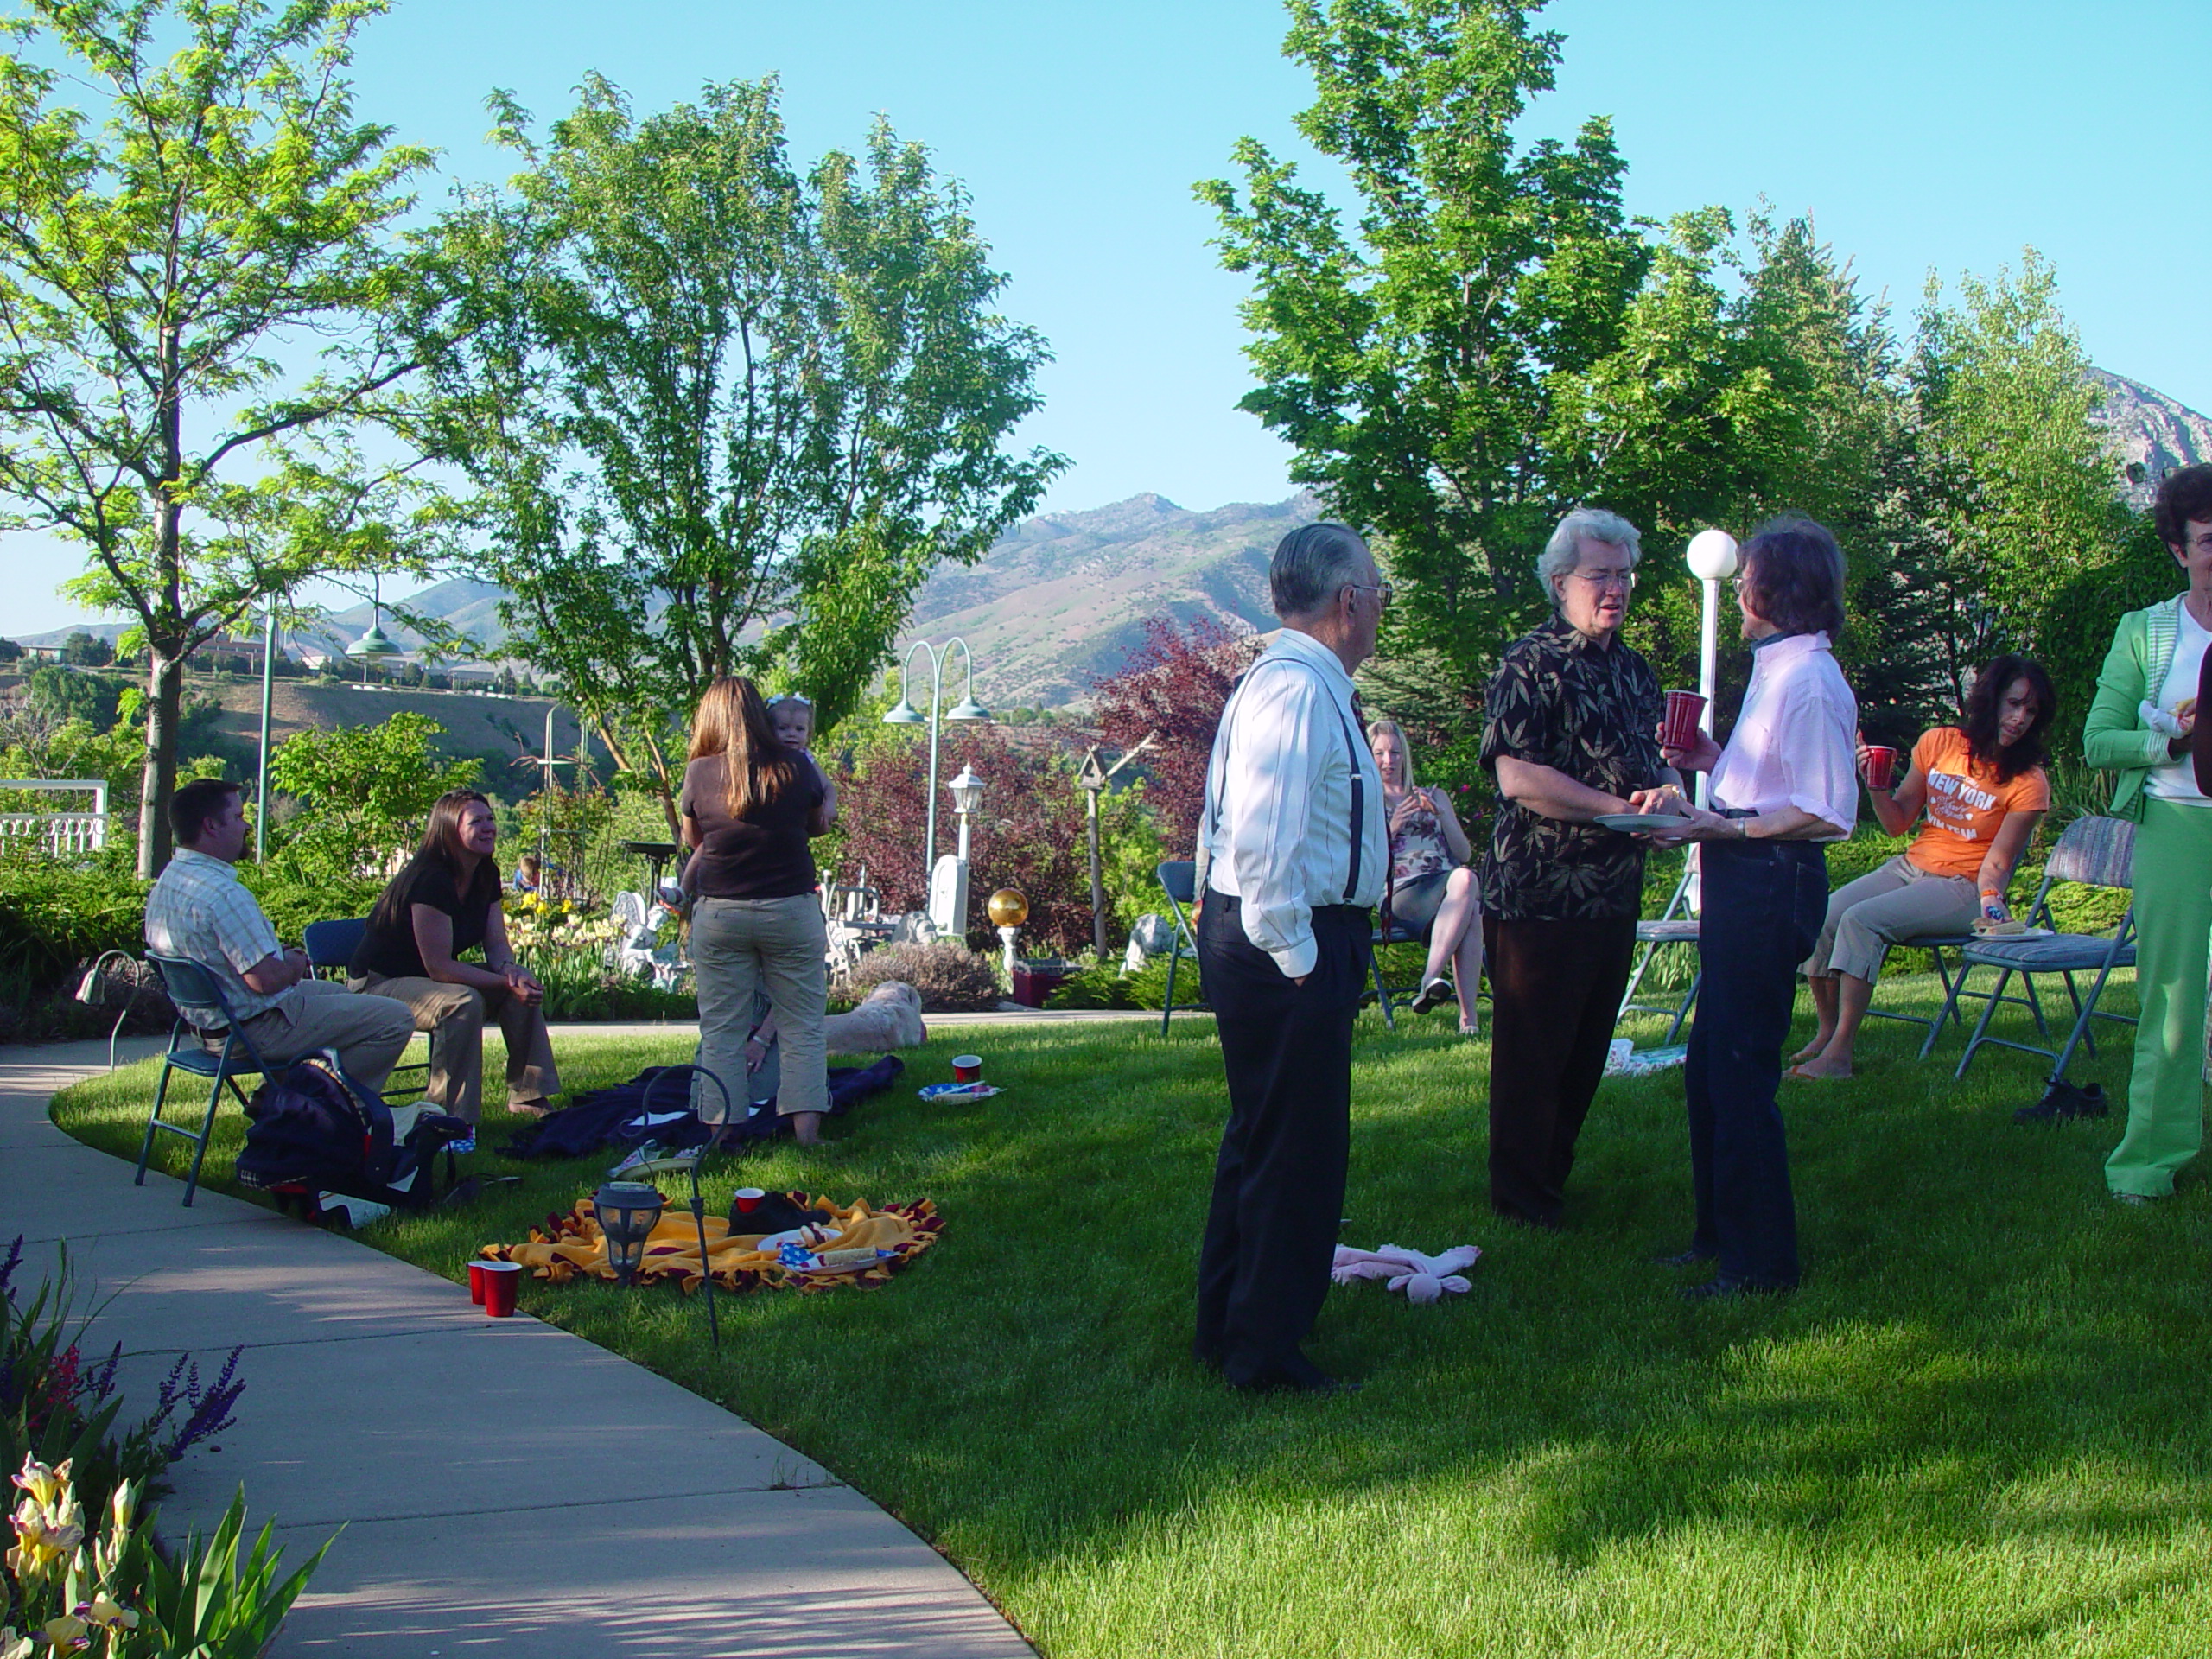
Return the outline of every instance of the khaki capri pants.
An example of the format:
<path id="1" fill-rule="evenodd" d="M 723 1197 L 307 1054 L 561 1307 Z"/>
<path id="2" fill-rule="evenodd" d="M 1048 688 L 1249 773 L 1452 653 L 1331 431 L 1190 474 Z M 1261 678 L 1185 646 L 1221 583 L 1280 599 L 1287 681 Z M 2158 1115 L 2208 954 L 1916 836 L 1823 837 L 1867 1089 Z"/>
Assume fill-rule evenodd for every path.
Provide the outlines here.
<path id="1" fill-rule="evenodd" d="M 773 899 L 700 899 L 694 906 L 688 943 L 700 1009 L 701 1039 L 695 1064 L 715 1074 L 728 1089 L 730 1114 L 742 1118 L 749 1096 L 743 1050 L 753 1027 L 756 989 L 765 986 L 777 1018 L 782 1070 L 777 1099 L 779 1115 L 825 1112 L 829 1108 L 825 1033 L 827 932 L 817 895 L 810 893 Z M 703 1122 L 718 1123 L 725 1117 L 721 1093 L 695 1077 L 691 1103 Z"/>
<path id="2" fill-rule="evenodd" d="M 1940 875 L 1923 870 L 1902 854 L 1831 894 L 1821 932 L 1801 971 L 1809 977 L 1844 974 L 1874 983 L 1890 946 L 1927 938 L 1967 933 L 1979 914 L 1979 894 L 1975 879 Z"/>

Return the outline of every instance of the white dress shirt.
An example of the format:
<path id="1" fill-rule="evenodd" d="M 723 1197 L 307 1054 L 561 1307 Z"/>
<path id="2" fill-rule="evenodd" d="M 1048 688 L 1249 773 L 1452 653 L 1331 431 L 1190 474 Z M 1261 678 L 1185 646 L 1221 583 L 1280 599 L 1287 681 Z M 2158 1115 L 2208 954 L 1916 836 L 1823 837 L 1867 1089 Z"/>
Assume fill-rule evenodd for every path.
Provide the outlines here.
<path id="1" fill-rule="evenodd" d="M 1856 702 L 1835 661 L 1826 632 L 1772 638 L 1755 649 L 1751 676 L 1738 719 L 1710 779 L 1713 805 L 1763 814 L 1786 806 L 1795 806 L 1833 825 L 1834 838 L 1848 838 L 1855 826 L 1859 792 L 1856 753 Z"/>
<path id="2" fill-rule="evenodd" d="M 242 971 L 281 951 L 276 934 L 255 899 L 238 881 L 232 864 L 190 848 L 179 848 L 148 895 L 143 930 L 149 949 L 162 955 L 185 957 L 207 969 L 220 984 L 233 1016 L 243 1021 L 287 1001 L 293 988 L 270 995 L 256 992 L 244 982 Z"/>
<path id="3" fill-rule="evenodd" d="M 1372 907 L 1386 893 L 1389 862 L 1381 779 L 1352 708 L 1353 684 L 1336 653 L 1309 635 L 1286 627 L 1257 659 L 1224 711 L 1210 761 L 1201 831 L 1209 855 L 1208 887 L 1215 893 L 1240 899 L 1242 925 L 1252 944 L 1269 954 L 1287 977 L 1300 979 L 1313 971 L 1318 956 L 1310 918 L 1315 907 L 1344 904 Z M 1352 778 L 1355 766 L 1363 780 L 1358 878 L 1352 885 Z"/>

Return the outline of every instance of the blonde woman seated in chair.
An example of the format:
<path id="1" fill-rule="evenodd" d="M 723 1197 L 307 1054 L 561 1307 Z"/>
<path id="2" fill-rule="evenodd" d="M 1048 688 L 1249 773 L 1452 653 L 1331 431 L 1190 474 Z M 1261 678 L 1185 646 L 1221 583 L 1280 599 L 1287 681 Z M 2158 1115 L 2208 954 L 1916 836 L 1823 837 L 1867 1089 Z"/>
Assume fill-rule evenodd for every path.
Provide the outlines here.
<path id="1" fill-rule="evenodd" d="M 1426 938 L 1429 953 L 1412 1011 L 1421 1014 L 1457 995 L 1462 1033 L 1472 1035 L 1479 1029 L 1477 1005 L 1483 965 L 1481 918 L 1471 859 L 1471 844 L 1443 791 L 1415 786 L 1407 740 L 1396 722 L 1384 718 L 1370 724 L 1367 735 L 1381 777 L 1392 868 L 1388 911 L 1395 930 Z"/>

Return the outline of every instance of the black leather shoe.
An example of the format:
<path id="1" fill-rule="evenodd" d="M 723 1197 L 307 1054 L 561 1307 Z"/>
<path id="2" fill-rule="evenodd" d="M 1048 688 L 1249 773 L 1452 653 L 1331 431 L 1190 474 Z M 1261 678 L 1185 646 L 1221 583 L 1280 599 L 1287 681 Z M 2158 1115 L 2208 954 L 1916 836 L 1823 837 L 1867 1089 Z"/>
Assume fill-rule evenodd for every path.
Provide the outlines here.
<path id="1" fill-rule="evenodd" d="M 1657 1255 L 1652 1258 L 1654 1264 L 1674 1269 L 1688 1268 L 1716 1260 L 1718 1253 L 1708 1253 L 1693 1248 L 1675 1254 Z"/>
<path id="2" fill-rule="evenodd" d="M 1766 1295 L 1784 1294 L 1794 1289 L 1795 1286 L 1759 1282 L 1724 1274 L 1701 1284 L 1681 1288 L 1676 1294 L 1683 1300 L 1695 1303 L 1727 1300 L 1752 1295 Z"/>
<path id="3" fill-rule="evenodd" d="M 1417 1014 L 1425 1014 L 1455 995 L 1452 982 L 1440 976 L 1429 980 L 1423 985 L 1410 1005 L 1411 1011 Z"/>
<path id="4" fill-rule="evenodd" d="M 2109 1105 L 2098 1083 L 2082 1088 L 2058 1079 L 2050 1081 L 2043 1097 L 2036 1104 L 2018 1109 L 2013 1115 L 2015 1122 L 2033 1122 L 2108 1116 Z"/>
<path id="5" fill-rule="evenodd" d="M 1254 1378 L 1231 1382 L 1230 1386 L 1243 1392 L 1256 1393 L 1289 1392 L 1317 1396 L 1357 1393 L 1363 1386 L 1359 1382 L 1338 1378 L 1325 1373 L 1300 1354 L 1285 1364 Z"/>

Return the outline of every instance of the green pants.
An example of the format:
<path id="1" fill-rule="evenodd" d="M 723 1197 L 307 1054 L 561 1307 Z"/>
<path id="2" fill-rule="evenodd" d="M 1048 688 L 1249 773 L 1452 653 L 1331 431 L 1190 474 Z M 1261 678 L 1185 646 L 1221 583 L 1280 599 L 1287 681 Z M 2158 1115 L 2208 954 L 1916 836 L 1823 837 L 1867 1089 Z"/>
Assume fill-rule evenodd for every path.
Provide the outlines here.
<path id="1" fill-rule="evenodd" d="M 2134 842 L 2133 866 L 2139 1013 L 2125 1134 L 2104 1166 L 2111 1191 L 2160 1198 L 2171 1193 L 2176 1173 L 2197 1156 L 2203 1135 L 2202 1097 L 2208 977 L 2208 940 L 2212 938 L 2212 809 L 2180 804 L 2150 798 Z"/>

